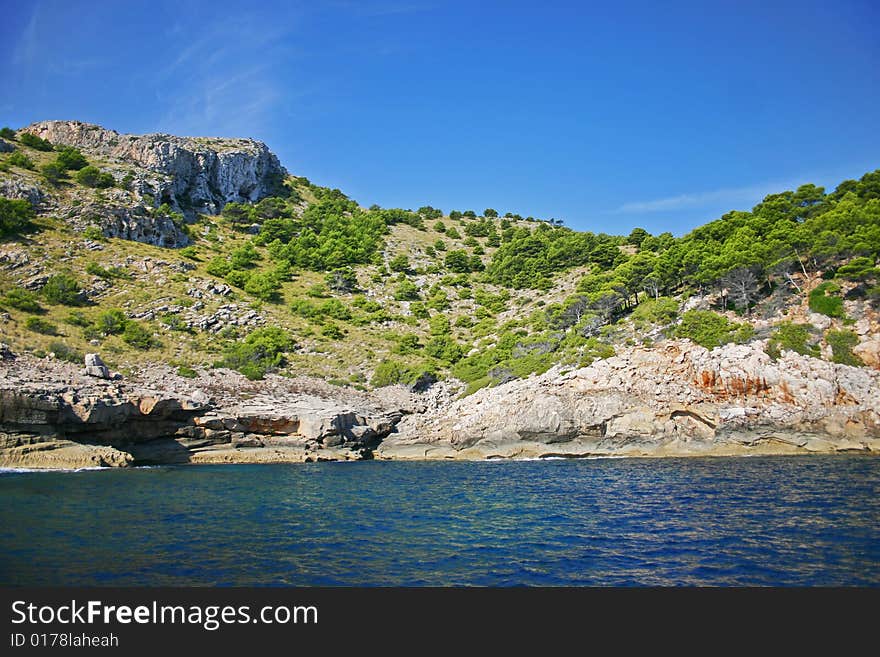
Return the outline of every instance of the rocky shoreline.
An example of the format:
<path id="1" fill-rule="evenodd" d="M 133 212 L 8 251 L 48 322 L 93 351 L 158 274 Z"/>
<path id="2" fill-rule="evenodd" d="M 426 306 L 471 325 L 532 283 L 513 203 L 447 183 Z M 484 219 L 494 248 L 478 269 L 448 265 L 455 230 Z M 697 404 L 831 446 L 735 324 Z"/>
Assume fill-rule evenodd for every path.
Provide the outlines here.
<path id="1" fill-rule="evenodd" d="M 170 367 L 159 365 L 123 378 L 106 371 L 93 358 L 87 368 L 49 358 L 39 359 L 0 349 L 0 468 L 79 468 L 191 463 L 264 463 L 378 459 L 401 460 L 453 459 L 716 456 L 857 452 L 880 455 L 880 370 L 843 366 L 787 351 L 775 362 L 764 351 L 762 341 L 707 350 L 686 341 L 669 341 L 652 348 L 630 348 L 613 357 L 570 372 L 556 367 L 542 375 L 514 381 L 460 399 L 451 385 L 440 383 L 419 394 L 399 385 L 364 393 L 314 380 L 273 376 L 255 383 L 230 370 L 207 370 L 194 379 L 180 377 Z"/>

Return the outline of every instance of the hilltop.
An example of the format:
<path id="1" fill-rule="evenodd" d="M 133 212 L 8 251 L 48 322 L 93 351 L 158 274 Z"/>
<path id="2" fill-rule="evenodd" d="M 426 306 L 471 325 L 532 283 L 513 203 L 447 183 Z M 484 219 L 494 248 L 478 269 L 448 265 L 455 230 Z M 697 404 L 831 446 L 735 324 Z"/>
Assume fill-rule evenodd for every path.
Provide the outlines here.
<path id="1" fill-rule="evenodd" d="M 330 398 L 362 400 L 376 416 L 396 419 L 374 438 L 379 442 L 407 414 L 383 449 L 403 454 L 408 443 L 440 440 L 452 452 L 500 439 L 492 425 L 543 445 L 564 434 L 567 440 L 622 435 L 722 435 L 719 402 L 765 417 L 766 405 L 841 410 L 838 435 L 869 440 L 858 448 L 871 449 L 879 426 L 876 370 L 880 367 L 880 170 L 843 182 L 830 192 L 810 184 L 769 196 L 749 212 L 733 211 L 679 238 L 637 229 L 625 235 L 573 231 L 557 221 L 521 216 L 514 211 L 363 207 L 340 191 L 288 172 L 264 143 L 251 140 L 124 134 L 75 121 L 50 121 L 0 132 L 0 327 L 7 352 L 17 356 L 16 381 L 25 381 L 29 367 L 57 371 L 72 381 L 66 362 L 81 366 L 87 353 L 97 353 L 126 381 L 153 381 L 150 374 L 162 370 L 166 382 L 200 384 L 233 369 L 258 397 L 261 380 Z M 579 394 L 551 395 L 555 412 L 524 418 L 507 406 L 514 398 L 521 409 L 537 404 L 535 386 L 571 386 L 577 379 Z M 585 393 L 611 387 L 629 392 L 589 420 L 568 412 Z M 824 431 L 813 416 L 783 414 L 788 430 Z M 834 390 L 791 391 L 818 371 Z M 645 417 L 642 428 L 618 422 L 638 406 Z M 692 377 L 694 390 L 670 389 L 671 377 Z M 779 363 L 799 362 L 787 382 Z M 746 359 L 750 366 L 734 375 L 731 360 Z M 372 454 L 378 443 L 356 442 Z M 644 404 L 652 393 L 663 404 Z"/>

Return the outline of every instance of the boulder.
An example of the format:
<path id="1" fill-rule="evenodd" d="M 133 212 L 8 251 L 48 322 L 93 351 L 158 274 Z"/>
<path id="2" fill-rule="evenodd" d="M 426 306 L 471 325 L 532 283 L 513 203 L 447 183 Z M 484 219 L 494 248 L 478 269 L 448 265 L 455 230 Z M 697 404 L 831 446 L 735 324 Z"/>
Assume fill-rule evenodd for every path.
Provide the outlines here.
<path id="1" fill-rule="evenodd" d="M 880 338 L 873 338 L 859 344 L 853 348 L 853 353 L 859 357 L 868 366 L 876 369 L 880 369 Z"/>
<path id="2" fill-rule="evenodd" d="M 110 372 L 98 354 L 91 353 L 85 355 L 85 373 L 89 376 L 105 379 L 110 379 L 111 377 Z"/>

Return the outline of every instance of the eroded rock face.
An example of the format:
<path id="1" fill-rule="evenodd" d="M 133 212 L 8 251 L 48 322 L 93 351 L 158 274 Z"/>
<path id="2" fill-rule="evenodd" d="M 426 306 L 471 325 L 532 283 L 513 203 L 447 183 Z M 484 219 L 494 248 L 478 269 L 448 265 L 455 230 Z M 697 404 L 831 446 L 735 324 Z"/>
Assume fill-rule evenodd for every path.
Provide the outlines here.
<path id="1" fill-rule="evenodd" d="M 27 357 L 3 361 L 0 373 L 0 467 L 71 468 L 165 463 L 212 462 L 293 462 L 327 460 L 356 460 L 372 457 L 372 450 L 393 428 L 402 415 L 368 406 L 355 406 L 294 391 L 257 394 L 245 402 L 218 389 L 216 398 L 199 389 L 182 390 L 180 381 L 164 379 L 165 386 L 109 378 L 109 370 L 97 354 L 87 354 L 85 371 L 69 364 Z M 230 390 L 239 391 L 234 372 L 220 375 L 231 382 Z"/>
<path id="2" fill-rule="evenodd" d="M 776 453 L 849 450 L 880 451 L 880 372 L 838 365 L 788 352 L 776 363 L 763 351 L 763 342 L 727 346 L 710 351 L 684 340 L 651 349 L 636 348 L 563 375 L 557 367 L 543 375 L 479 391 L 432 414 L 407 416 L 375 452 L 379 458 L 471 458 L 618 455 L 658 455 Z"/>
<path id="3" fill-rule="evenodd" d="M 159 174 L 155 177 L 135 174 L 134 187 L 141 196 L 148 194 L 155 198 L 156 205 L 166 202 L 179 211 L 195 211 L 216 215 L 227 202 L 254 202 L 272 194 L 285 172 L 278 159 L 263 143 L 248 139 L 184 138 L 163 134 L 129 135 L 78 121 L 46 121 L 32 124 L 23 130 L 56 144 L 72 145 L 87 155 L 95 155 Z"/>
<path id="4" fill-rule="evenodd" d="M 10 179 L 0 179 L 0 196 L 7 198 L 28 200 L 34 207 L 38 206 L 43 200 L 45 196 L 43 192 L 38 186 L 25 183 L 21 181 Z"/>

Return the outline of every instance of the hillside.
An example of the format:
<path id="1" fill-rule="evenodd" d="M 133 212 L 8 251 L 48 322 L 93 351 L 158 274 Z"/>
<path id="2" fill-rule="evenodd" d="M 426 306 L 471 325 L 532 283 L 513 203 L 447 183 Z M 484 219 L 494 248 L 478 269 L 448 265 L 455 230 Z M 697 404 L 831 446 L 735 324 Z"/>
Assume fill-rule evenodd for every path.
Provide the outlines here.
<path id="1" fill-rule="evenodd" d="M 5 205 L 0 280 L 4 340 L 17 352 L 81 361 L 83 353 L 98 351 L 112 367 L 126 373 L 154 362 L 172 363 L 184 374 L 223 363 L 257 379 L 269 371 L 313 376 L 360 388 L 441 378 L 462 380 L 470 392 L 562 364 L 575 367 L 612 354 L 623 345 L 652 344 L 669 336 L 689 337 L 706 346 L 771 337 L 771 349 L 788 348 L 844 363 L 878 366 L 876 261 L 880 247 L 880 172 L 868 173 L 859 181 L 844 181 L 831 193 L 810 185 L 768 197 L 750 212 L 732 212 L 678 239 L 669 234 L 653 236 L 638 228 L 626 237 L 576 232 L 552 222 L 485 212 L 363 208 L 343 194 L 287 173 L 263 144 L 249 140 L 189 139 L 161 135 L 131 136 L 76 122 L 43 122 L 6 134 L 0 159 L 0 195 L 25 202 Z"/>

